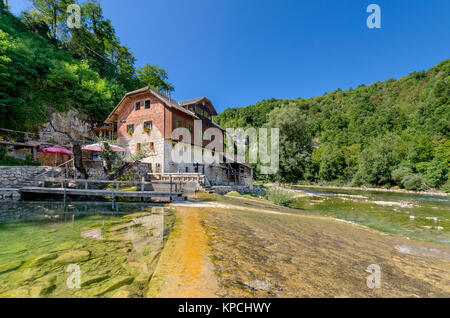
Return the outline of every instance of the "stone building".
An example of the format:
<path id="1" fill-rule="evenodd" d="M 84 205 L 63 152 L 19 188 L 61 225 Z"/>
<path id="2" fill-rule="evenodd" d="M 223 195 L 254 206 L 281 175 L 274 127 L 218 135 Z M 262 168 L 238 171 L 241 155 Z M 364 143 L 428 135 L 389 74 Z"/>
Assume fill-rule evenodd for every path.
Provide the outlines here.
<path id="1" fill-rule="evenodd" d="M 204 97 L 178 102 L 148 87 L 127 93 L 107 118 L 104 126 L 95 129 L 94 133 L 100 136 L 118 139 L 119 145 L 127 149 L 128 158 L 135 155 L 144 153 L 145 158 L 140 161 L 146 163 L 150 174 L 163 176 L 168 175 L 186 176 L 195 175 L 200 175 L 211 185 L 246 185 L 251 187 L 253 182 L 253 174 L 252 167 L 243 160 L 236 160 L 224 154 L 224 129 L 212 121 L 212 117 L 218 114 L 210 100 Z M 190 160 L 174 160 L 173 151 L 177 145 L 187 153 L 191 153 Z M 173 134 L 179 128 L 183 128 L 190 133 L 189 138 Z M 202 156 L 206 154 L 219 160 L 213 162 L 194 156 L 195 151 Z M 210 147 L 213 140 L 216 146 L 212 148 Z"/>

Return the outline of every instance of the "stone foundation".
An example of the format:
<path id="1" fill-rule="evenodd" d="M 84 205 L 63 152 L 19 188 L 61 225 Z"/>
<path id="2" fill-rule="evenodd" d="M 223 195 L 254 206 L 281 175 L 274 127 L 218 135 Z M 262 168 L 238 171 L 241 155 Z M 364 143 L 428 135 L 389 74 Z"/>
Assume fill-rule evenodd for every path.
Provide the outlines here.
<path id="1" fill-rule="evenodd" d="M 19 191 L 16 189 L 0 189 L 0 202 L 5 201 L 16 201 L 20 200 L 20 196 L 21 198 Z"/>
<path id="2" fill-rule="evenodd" d="M 54 168 L 50 167 L 42 167 L 20 166 L 18 167 L 0 167 L 0 188 L 16 188 L 16 184 L 17 185 L 31 177 L 30 176 L 51 171 Z M 35 186 L 36 184 L 32 182 L 27 186 Z"/>

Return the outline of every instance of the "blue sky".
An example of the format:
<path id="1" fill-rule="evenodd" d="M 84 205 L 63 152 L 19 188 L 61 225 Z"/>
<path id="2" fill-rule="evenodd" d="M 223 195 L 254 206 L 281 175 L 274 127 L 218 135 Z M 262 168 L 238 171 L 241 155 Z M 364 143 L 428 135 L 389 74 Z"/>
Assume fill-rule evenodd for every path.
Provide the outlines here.
<path id="1" fill-rule="evenodd" d="M 161 66 L 168 71 L 170 80 L 176 88 L 173 98 L 181 100 L 202 96 L 209 96 L 219 112 L 228 107 L 245 106 L 272 97 L 279 98 L 314 97 L 339 88 L 345 89 L 388 79 L 401 77 L 415 71 L 425 70 L 450 57 L 450 0 L 370 0 L 281 0 L 277 1 L 255 0 L 101 0 L 104 15 L 111 20 L 123 44 L 129 47 L 137 58 L 137 66 L 141 66 L 147 62 Z M 373 2 L 381 7 L 382 29 L 369 29 L 366 25 L 366 8 Z M 29 6 L 29 0 L 9 0 L 12 10 L 16 13 Z"/>

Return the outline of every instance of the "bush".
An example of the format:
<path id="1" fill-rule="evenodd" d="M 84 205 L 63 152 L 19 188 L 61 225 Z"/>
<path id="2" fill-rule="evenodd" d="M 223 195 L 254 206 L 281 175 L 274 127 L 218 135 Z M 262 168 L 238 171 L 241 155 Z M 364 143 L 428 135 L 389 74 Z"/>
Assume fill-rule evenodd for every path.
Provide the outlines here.
<path id="1" fill-rule="evenodd" d="M 405 177 L 413 174 L 413 171 L 408 167 L 399 167 L 393 171 L 391 175 L 392 179 L 396 184 L 401 185 L 402 185 L 402 181 Z"/>
<path id="2" fill-rule="evenodd" d="M 439 187 L 447 181 L 447 175 L 448 169 L 446 165 L 442 163 L 437 160 L 434 160 L 430 162 L 422 165 L 422 167 L 424 170 L 422 174 L 425 182 L 429 186 L 435 188 Z"/>
<path id="3" fill-rule="evenodd" d="M 450 193 L 450 181 L 448 181 L 442 186 L 441 190 L 446 193 Z"/>
<path id="4" fill-rule="evenodd" d="M 32 160 L 31 154 L 27 156 L 26 160 L 24 160 L 12 157 L 7 155 L 7 149 L 3 147 L 0 150 L 0 166 L 40 166 L 41 164 L 42 163 Z"/>
<path id="5" fill-rule="evenodd" d="M 284 206 L 288 206 L 293 203 L 293 194 L 287 191 L 279 189 L 275 189 L 271 188 L 267 193 L 268 199 L 274 203 L 278 205 Z"/>
<path id="6" fill-rule="evenodd" d="M 423 187 L 423 181 L 421 177 L 421 176 L 414 174 L 412 175 L 408 175 L 403 178 L 401 182 L 404 188 L 407 190 L 417 191 L 422 189 Z"/>

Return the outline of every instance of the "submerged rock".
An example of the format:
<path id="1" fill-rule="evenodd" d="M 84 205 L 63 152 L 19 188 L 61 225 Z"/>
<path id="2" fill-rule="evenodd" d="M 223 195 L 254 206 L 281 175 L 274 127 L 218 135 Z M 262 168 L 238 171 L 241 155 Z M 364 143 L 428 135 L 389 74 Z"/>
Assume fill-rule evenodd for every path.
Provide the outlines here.
<path id="1" fill-rule="evenodd" d="M 112 297 L 113 298 L 120 298 L 118 299 L 130 298 L 131 293 L 129 293 L 131 292 L 123 289 L 122 290 L 118 290 Z"/>
<path id="2" fill-rule="evenodd" d="M 65 250 L 72 249 L 77 243 L 73 241 L 68 241 L 66 242 L 60 243 L 50 250 L 52 252 L 56 252 Z"/>
<path id="3" fill-rule="evenodd" d="M 56 282 L 57 278 L 56 275 L 52 274 L 52 275 L 45 276 L 42 278 L 36 281 L 37 285 L 34 289 L 30 291 L 30 296 L 35 298 L 37 297 L 41 297 L 46 296 L 56 289 Z"/>
<path id="4" fill-rule="evenodd" d="M 89 286 L 89 285 L 100 282 L 109 278 L 109 276 L 107 275 L 98 275 L 96 276 L 92 276 L 84 278 L 81 284 L 81 287 Z"/>
<path id="5" fill-rule="evenodd" d="M 0 295 L 0 298 L 29 298 L 30 296 L 30 292 L 29 288 L 23 287 L 19 287 L 21 288 L 11 290 L 4 293 Z"/>
<path id="6" fill-rule="evenodd" d="M 147 212 L 137 212 L 139 213 L 135 213 L 123 216 L 122 219 L 127 220 L 131 220 L 133 219 L 142 217 L 151 215 L 151 213 Z"/>
<path id="7" fill-rule="evenodd" d="M 54 261 L 55 264 L 59 264 L 60 265 L 73 263 L 82 262 L 88 260 L 90 256 L 90 252 L 86 250 L 76 250 L 74 251 L 68 252 L 64 254 L 63 254 L 56 259 Z"/>
<path id="8" fill-rule="evenodd" d="M 4 264 L 5 265 L 0 265 L 0 274 L 2 274 L 16 269 L 20 267 L 24 262 L 25 261 L 19 260 L 15 261 L 14 261 Z"/>
<path id="9" fill-rule="evenodd" d="M 47 262 L 56 258 L 57 256 L 58 255 L 54 253 L 52 254 L 47 254 L 39 256 L 32 261 L 31 264 L 33 266 L 38 266 L 43 264 Z"/>
<path id="10" fill-rule="evenodd" d="M 134 278 L 130 276 L 118 276 L 118 277 L 111 279 L 101 286 L 95 288 L 88 292 L 89 295 L 98 296 L 100 296 L 108 292 L 112 291 L 121 287 L 127 285 L 131 284 L 133 282 Z"/>
<path id="11" fill-rule="evenodd" d="M 101 240 L 102 238 L 102 229 L 100 228 L 94 228 L 89 230 L 88 230 L 81 233 L 81 236 L 84 238 L 90 238 L 98 240 Z"/>
<path id="12" fill-rule="evenodd" d="M 138 226 L 138 224 L 134 223 L 125 223 L 127 224 L 122 224 L 114 226 L 109 229 L 109 232 L 117 232 L 130 228 Z"/>

